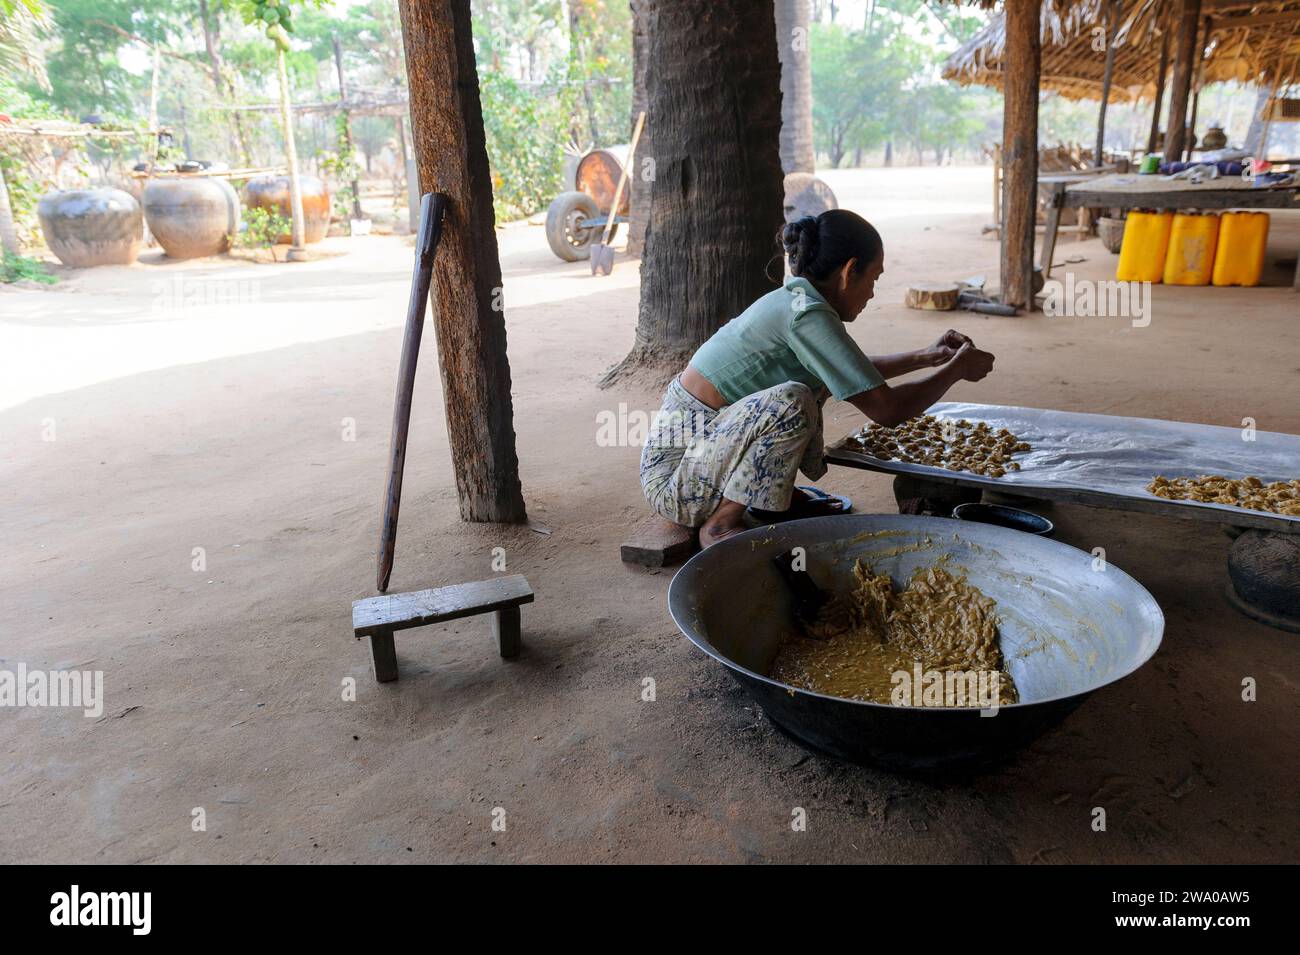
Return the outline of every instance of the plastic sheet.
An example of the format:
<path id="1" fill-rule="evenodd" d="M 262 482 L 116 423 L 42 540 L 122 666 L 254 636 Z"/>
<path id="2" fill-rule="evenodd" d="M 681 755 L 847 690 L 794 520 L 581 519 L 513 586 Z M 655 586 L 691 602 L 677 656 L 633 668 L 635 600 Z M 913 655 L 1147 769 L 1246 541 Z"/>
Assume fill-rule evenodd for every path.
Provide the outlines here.
<path id="1" fill-rule="evenodd" d="M 997 478 L 896 461 L 881 461 L 841 441 L 831 446 L 837 453 L 889 472 L 961 479 L 962 483 L 1004 488 L 1013 494 L 1017 488 L 1070 488 L 1131 498 L 1160 501 L 1146 489 L 1157 474 L 1172 478 L 1215 474 L 1233 478 L 1255 476 L 1266 482 L 1300 479 L 1300 436 L 1256 430 L 1252 440 L 1245 440 L 1243 429 L 1162 420 L 967 403 L 945 402 L 934 405 L 928 413 L 941 417 L 987 422 L 992 428 L 1005 428 L 1031 445 L 1031 451 L 1014 456 L 1022 468 Z M 1298 523 L 1300 518 L 1218 504 L 1183 501 L 1165 501 L 1192 508 L 1211 508 L 1229 514 L 1247 514 Z"/>

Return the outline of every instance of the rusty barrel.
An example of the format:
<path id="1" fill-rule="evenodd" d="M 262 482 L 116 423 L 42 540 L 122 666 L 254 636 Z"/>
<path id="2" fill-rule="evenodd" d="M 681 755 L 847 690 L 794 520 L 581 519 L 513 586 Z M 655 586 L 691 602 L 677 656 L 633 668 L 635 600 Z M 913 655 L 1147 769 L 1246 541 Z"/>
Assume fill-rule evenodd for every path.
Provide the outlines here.
<path id="1" fill-rule="evenodd" d="M 304 220 L 304 244 L 312 244 L 321 241 L 328 231 L 331 215 L 330 196 L 325 183 L 317 177 L 299 174 Z M 267 175 L 250 179 L 245 187 L 245 204 L 250 208 L 264 208 L 277 213 L 286 219 L 291 219 L 289 184 L 288 175 Z M 281 243 L 291 242 L 290 234 L 286 233 L 277 238 Z"/>
<path id="2" fill-rule="evenodd" d="M 576 189 L 587 194 L 594 199 L 601 213 L 606 215 L 610 210 L 628 152 L 628 143 L 592 150 L 582 157 L 578 164 L 575 176 Z M 625 185 L 620 207 L 616 214 L 626 216 L 630 208 L 630 199 L 635 179 L 630 169 L 628 181 Z"/>

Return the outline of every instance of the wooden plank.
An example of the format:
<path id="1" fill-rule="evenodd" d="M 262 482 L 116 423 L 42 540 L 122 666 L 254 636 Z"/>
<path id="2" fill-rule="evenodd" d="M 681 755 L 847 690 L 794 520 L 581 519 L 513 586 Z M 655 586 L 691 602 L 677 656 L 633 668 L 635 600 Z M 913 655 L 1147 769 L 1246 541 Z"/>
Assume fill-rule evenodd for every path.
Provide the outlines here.
<path id="1" fill-rule="evenodd" d="M 534 601 L 534 595 L 526 579 L 521 575 L 512 575 L 434 589 L 398 594 L 380 595 L 353 602 L 354 634 L 358 637 L 421 626 L 479 614 Z"/>
<path id="2" fill-rule="evenodd" d="M 1080 188 L 1076 186 L 1067 188 L 1062 203 L 1068 208 L 1091 206 L 1131 209 L 1138 208 L 1179 209 L 1281 208 L 1300 208 L 1294 189 L 1259 188 L 1255 189 L 1239 188 L 1215 190 L 1206 189 L 1134 191 Z"/>
<path id="3" fill-rule="evenodd" d="M 691 529 L 668 521 L 655 515 L 650 515 L 633 525 L 630 536 L 621 545 L 620 554 L 622 561 L 652 568 L 656 568 L 671 565 L 689 557 L 697 547 L 696 533 Z"/>
<path id="4" fill-rule="evenodd" d="M 984 476 L 942 472 L 919 475 L 890 466 L 892 462 L 880 462 L 841 448 L 827 447 L 825 455 L 826 463 L 889 474 L 921 477 L 926 481 L 995 490 L 1031 498 L 1168 517 L 1199 520 L 1242 527 L 1250 527 L 1286 534 L 1300 534 L 1300 522 L 1244 509 L 1229 510 L 1200 506 L 1193 502 L 1176 502 L 1154 497 L 1148 499 L 1099 491 L 1048 485 L 1009 484 Z"/>

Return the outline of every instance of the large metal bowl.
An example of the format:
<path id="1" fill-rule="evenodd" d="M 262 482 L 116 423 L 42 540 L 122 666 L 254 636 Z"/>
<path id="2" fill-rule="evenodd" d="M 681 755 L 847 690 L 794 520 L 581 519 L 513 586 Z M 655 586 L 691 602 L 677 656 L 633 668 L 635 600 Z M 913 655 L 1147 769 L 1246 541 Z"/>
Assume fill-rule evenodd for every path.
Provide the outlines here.
<path id="1" fill-rule="evenodd" d="M 942 518 L 895 515 L 851 515 L 806 519 L 747 531 L 698 553 L 678 573 L 670 586 L 669 605 L 675 623 L 694 644 L 721 663 L 752 694 L 775 725 L 803 744 L 837 757 L 909 772 L 972 768 L 998 760 L 1061 720 L 1092 692 L 1139 669 L 1159 648 L 1164 624 L 1163 613 L 1149 592 L 1123 571 L 1069 545 L 1009 529 Z M 825 589 L 848 589 L 854 560 L 861 557 L 904 587 L 914 570 L 946 558 L 949 571 L 965 574 L 971 583 L 997 602 L 1003 654 L 1022 701 L 983 716 L 978 709 L 899 706 L 852 701 L 789 686 L 766 676 L 781 644 L 793 630 L 792 599 L 771 559 L 797 545 L 806 549 L 808 571 Z"/>

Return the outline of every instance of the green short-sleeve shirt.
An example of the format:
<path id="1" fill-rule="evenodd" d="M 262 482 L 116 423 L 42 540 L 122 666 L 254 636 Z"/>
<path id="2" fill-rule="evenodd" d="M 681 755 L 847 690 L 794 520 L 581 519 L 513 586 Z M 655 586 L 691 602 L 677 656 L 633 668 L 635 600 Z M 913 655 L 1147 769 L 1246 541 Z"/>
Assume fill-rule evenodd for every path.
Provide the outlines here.
<path id="1" fill-rule="evenodd" d="M 879 386 L 885 380 L 849 334 L 836 312 L 806 278 L 788 277 L 783 286 L 758 299 L 740 315 L 719 329 L 695 354 L 690 364 L 714 385 L 727 403 L 733 403 L 751 394 L 790 381 L 801 382 L 816 390 L 824 385 L 837 399 L 844 399 Z"/>

